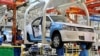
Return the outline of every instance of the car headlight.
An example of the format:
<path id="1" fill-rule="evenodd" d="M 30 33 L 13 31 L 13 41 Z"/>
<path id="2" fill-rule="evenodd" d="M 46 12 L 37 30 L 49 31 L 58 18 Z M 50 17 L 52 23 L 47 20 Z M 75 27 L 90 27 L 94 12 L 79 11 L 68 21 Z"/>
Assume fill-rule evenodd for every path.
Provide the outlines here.
<path id="1" fill-rule="evenodd" d="M 67 26 L 66 25 L 62 25 L 62 29 L 67 29 Z"/>

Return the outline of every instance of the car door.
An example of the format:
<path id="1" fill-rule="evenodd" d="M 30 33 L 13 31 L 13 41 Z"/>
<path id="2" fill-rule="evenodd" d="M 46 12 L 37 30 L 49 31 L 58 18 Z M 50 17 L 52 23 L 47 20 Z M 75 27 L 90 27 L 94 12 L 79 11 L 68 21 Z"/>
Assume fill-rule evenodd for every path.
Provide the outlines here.
<path id="1" fill-rule="evenodd" d="M 38 18 L 32 22 L 32 28 L 33 34 L 35 38 L 40 38 L 41 34 L 41 17 Z"/>
<path id="2" fill-rule="evenodd" d="M 50 37 L 50 32 L 51 20 L 47 15 L 46 17 L 46 38 Z M 41 22 L 41 24 L 43 20 L 43 16 Z"/>

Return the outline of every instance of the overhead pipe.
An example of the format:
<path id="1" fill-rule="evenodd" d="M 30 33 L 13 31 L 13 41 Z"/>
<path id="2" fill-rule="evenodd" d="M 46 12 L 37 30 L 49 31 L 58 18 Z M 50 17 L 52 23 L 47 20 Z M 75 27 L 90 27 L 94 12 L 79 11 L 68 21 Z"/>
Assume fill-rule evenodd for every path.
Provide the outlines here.
<path id="1" fill-rule="evenodd" d="M 90 26 L 90 21 L 89 12 L 87 7 L 85 3 L 80 3 L 80 6 L 81 4 L 84 8 L 85 14 L 86 12 L 87 21 L 87 25 Z"/>

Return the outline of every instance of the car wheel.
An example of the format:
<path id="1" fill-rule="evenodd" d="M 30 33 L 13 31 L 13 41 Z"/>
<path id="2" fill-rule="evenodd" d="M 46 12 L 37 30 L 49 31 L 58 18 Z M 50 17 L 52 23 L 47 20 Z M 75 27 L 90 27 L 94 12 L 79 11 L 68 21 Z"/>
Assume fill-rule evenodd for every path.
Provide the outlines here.
<path id="1" fill-rule="evenodd" d="M 29 33 L 27 33 L 27 40 L 31 42 L 30 35 L 29 37 Z"/>
<path id="2" fill-rule="evenodd" d="M 86 44 L 86 49 L 89 50 L 92 46 L 93 43 L 88 42 L 90 43 L 86 42 L 88 43 L 85 42 L 82 42 L 77 44 L 81 45 L 79 44 L 83 43 Z"/>
<path id="3" fill-rule="evenodd" d="M 87 50 L 91 48 L 92 47 L 92 43 L 86 43 L 86 48 Z"/>
<path id="4" fill-rule="evenodd" d="M 53 35 L 52 40 L 52 48 L 59 48 L 63 47 L 63 43 L 61 39 L 61 35 L 58 33 L 57 33 Z"/>
<path id="5" fill-rule="evenodd" d="M 28 50 L 31 46 L 33 44 L 25 44 L 25 46 L 24 50 L 27 51 L 28 51 Z"/>

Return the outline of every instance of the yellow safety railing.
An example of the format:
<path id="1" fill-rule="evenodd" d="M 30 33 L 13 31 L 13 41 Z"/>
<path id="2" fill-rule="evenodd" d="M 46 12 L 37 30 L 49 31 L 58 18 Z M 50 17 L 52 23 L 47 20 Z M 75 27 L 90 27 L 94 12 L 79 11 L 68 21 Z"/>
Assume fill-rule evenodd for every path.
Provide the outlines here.
<path id="1" fill-rule="evenodd" d="M 66 47 L 66 51 L 65 56 L 79 56 L 79 52 L 80 50 L 78 45 L 74 46 L 72 43 L 71 47 Z M 72 53 L 67 53 L 70 52 Z M 72 45 L 73 45 L 73 46 L 72 47 Z"/>

